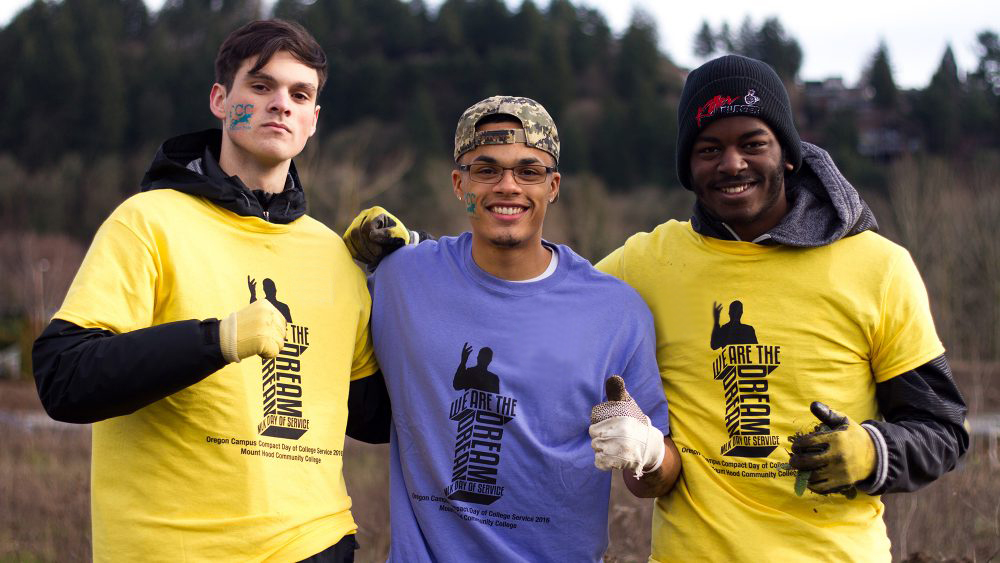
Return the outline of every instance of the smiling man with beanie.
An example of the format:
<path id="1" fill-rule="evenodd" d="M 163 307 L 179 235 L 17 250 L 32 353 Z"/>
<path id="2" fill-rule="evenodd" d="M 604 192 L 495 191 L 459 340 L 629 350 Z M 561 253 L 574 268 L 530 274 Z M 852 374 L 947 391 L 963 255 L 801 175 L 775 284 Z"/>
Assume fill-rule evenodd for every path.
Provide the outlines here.
<path id="1" fill-rule="evenodd" d="M 968 446 L 963 398 L 955 386 L 932 320 L 925 287 L 908 252 L 877 234 L 874 216 L 825 151 L 798 138 L 784 86 L 769 65 L 746 57 L 724 56 L 690 72 L 678 107 L 678 169 L 681 183 L 698 197 L 690 222 L 668 221 L 649 233 L 636 234 L 596 266 L 634 286 L 654 313 L 661 378 L 670 407 L 673 438 L 681 453 L 683 472 L 674 490 L 657 499 L 654 511 L 652 559 L 658 561 L 723 560 L 890 560 L 880 494 L 917 490 L 952 468 Z"/>

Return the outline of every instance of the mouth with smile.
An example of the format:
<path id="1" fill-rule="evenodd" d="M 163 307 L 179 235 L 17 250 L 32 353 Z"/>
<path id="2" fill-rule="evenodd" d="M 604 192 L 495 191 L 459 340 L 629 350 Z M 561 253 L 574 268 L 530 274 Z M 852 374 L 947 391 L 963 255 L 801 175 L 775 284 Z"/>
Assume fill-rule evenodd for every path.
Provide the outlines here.
<path id="1" fill-rule="evenodd" d="M 747 180 L 720 182 L 715 184 L 712 188 L 728 196 L 738 196 L 754 188 L 759 184 L 759 180 L 745 179 Z"/>
<path id="2" fill-rule="evenodd" d="M 486 207 L 493 217 L 503 221 L 513 221 L 523 216 L 526 212 L 528 208 L 524 205 L 511 203 L 497 203 L 486 206 Z"/>

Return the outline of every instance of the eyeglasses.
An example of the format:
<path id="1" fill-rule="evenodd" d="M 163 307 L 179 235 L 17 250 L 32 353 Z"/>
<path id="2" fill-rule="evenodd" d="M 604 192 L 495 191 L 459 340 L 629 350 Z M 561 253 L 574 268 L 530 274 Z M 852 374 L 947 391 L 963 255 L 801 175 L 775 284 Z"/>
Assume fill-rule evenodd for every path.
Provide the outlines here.
<path id="1" fill-rule="evenodd" d="M 539 184 L 545 181 L 548 174 L 554 172 L 557 168 L 540 165 L 521 165 L 513 167 L 504 167 L 489 163 L 475 163 L 466 165 L 458 164 L 459 170 L 469 172 L 470 176 L 474 181 L 487 184 L 496 184 L 500 182 L 506 170 L 511 170 L 516 183 L 523 185 Z"/>

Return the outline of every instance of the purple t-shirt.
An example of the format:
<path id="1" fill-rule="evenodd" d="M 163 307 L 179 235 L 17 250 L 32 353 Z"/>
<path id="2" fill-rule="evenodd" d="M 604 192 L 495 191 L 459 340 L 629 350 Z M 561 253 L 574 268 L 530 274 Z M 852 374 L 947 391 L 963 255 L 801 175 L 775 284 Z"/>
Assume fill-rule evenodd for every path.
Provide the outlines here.
<path id="1" fill-rule="evenodd" d="M 655 356 L 652 316 L 642 299 L 625 283 L 599 272 L 566 246 L 545 244 L 559 255 L 555 273 L 536 282 L 512 283 L 488 275 L 472 261 L 470 233 L 402 248 L 382 262 L 370 283 L 373 289 L 372 332 L 376 352 L 392 401 L 393 421 L 390 469 L 391 561 L 584 561 L 601 559 L 608 543 L 607 518 L 611 473 L 596 470 L 588 432 L 590 409 L 604 399 L 604 379 L 617 373 L 656 427 L 668 434 L 668 414 Z"/>

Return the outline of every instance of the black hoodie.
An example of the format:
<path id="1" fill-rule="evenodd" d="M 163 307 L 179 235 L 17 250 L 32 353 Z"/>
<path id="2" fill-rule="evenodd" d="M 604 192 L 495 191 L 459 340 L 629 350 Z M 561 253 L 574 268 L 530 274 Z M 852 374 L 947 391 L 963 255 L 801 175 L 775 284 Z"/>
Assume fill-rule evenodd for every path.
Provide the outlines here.
<path id="1" fill-rule="evenodd" d="M 876 447 L 877 462 L 874 474 L 858 486 L 872 494 L 911 491 L 926 485 L 954 467 L 969 446 L 969 436 L 963 424 L 967 411 L 965 402 L 953 379 L 947 359 L 942 355 L 926 364 L 876 385 L 876 400 L 883 420 L 863 422 Z M 868 230 L 878 231 L 874 215 L 855 189 L 842 175 L 826 151 L 814 145 L 802 142 L 803 163 L 801 169 L 787 179 L 786 190 L 790 208 L 778 225 L 752 242 L 764 245 L 779 244 L 798 247 L 821 247 Z M 731 228 L 715 218 L 697 202 L 691 220 L 692 228 L 704 236 L 728 240 L 739 240 Z"/>
<path id="2" fill-rule="evenodd" d="M 306 200 L 294 163 L 290 164 L 284 191 L 271 195 L 259 190 L 251 190 L 236 176 L 227 176 L 218 165 L 221 141 L 221 131 L 214 129 L 179 136 L 169 139 L 159 148 L 140 184 L 140 190 L 171 189 L 207 198 L 217 205 L 241 216 L 254 216 L 276 224 L 288 224 L 306 213 Z"/>
<path id="3" fill-rule="evenodd" d="M 34 343 L 32 355 L 36 386 L 43 406 L 52 418 L 66 422 L 89 423 L 131 413 L 198 382 L 227 364 L 221 355 L 218 319 L 176 321 L 120 334 L 105 330 L 84 328 L 60 319 L 54 319 Z M 284 191 L 274 195 L 250 189 L 237 177 L 226 175 L 219 166 L 221 130 L 205 130 L 168 139 L 158 150 L 141 183 L 141 190 L 172 189 L 206 198 L 219 206 L 242 216 L 253 216 L 275 223 L 290 223 L 306 213 L 306 199 L 294 166 L 291 162 Z M 391 412 L 381 373 L 351 383 L 347 435 L 369 442 L 387 442 Z"/>

